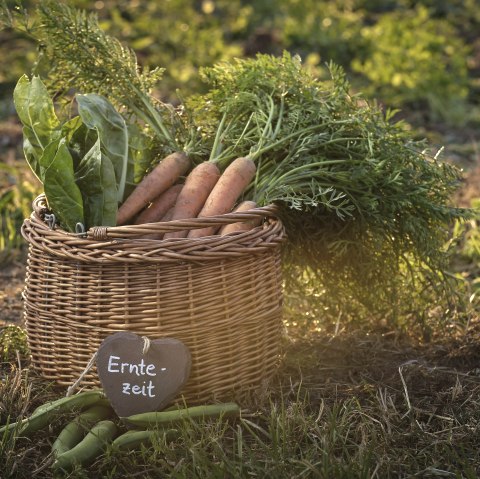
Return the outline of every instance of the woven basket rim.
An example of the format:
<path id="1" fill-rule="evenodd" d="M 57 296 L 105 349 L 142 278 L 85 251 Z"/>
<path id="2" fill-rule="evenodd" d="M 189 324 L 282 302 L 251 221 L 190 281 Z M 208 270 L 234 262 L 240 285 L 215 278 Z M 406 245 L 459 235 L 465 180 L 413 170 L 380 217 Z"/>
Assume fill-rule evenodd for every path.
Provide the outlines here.
<path id="1" fill-rule="evenodd" d="M 59 228 L 54 228 L 54 230 L 66 236 L 80 238 L 85 237 L 95 240 L 103 240 L 129 238 L 136 238 L 150 234 L 178 231 L 203 228 L 211 226 L 221 226 L 242 221 L 247 221 L 259 218 L 273 218 L 277 219 L 278 209 L 276 205 L 272 204 L 267 206 L 254 208 L 239 213 L 233 212 L 201 218 L 192 218 L 181 220 L 174 220 L 163 222 L 156 222 L 139 225 L 130 225 L 106 227 L 102 226 L 96 226 L 91 228 L 84 233 L 71 233 Z M 45 216 L 49 211 L 46 202 L 46 198 L 44 194 L 40 194 L 32 203 L 33 213 L 41 222 L 47 228 L 52 229 L 43 221 Z M 203 241 L 204 238 L 197 238 Z"/>
<path id="2" fill-rule="evenodd" d="M 93 227 L 83 234 L 70 233 L 58 228 L 51 228 L 44 220 L 47 211 L 44 195 L 40 195 L 33 203 L 34 210 L 29 218 L 24 220 L 21 230 L 22 236 L 33 247 L 59 258 L 83 262 L 152 262 L 176 262 L 180 261 L 195 262 L 209 261 L 255 253 L 276 247 L 286 239 L 283 225 L 276 215 L 277 207 L 273 205 L 254 209 L 246 212 L 183 220 L 116 227 Z M 223 235 L 216 235 L 194 238 L 150 239 L 140 237 L 151 234 L 209 226 L 216 226 L 259 218 L 265 218 L 263 224 L 245 232 Z"/>

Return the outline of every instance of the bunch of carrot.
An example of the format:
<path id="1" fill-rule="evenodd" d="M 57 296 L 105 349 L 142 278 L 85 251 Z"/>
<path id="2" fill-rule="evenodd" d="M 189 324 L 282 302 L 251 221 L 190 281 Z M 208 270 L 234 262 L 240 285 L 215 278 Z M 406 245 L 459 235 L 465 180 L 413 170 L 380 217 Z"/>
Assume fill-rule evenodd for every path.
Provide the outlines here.
<path id="1" fill-rule="evenodd" d="M 118 210 L 117 225 L 123 225 L 133 222 L 139 224 L 215 216 L 235 211 L 242 212 L 253 208 L 257 205 L 252 201 L 239 201 L 241 195 L 256 175 L 256 165 L 252 159 L 245 157 L 235 158 L 222 173 L 214 161 L 204 161 L 192 168 L 191 159 L 183 152 L 175 152 L 164 158 L 139 184 Z M 258 224 L 251 221 L 228 224 L 220 228 L 208 227 L 168 232 L 164 235 L 158 235 L 154 238 L 198 238 L 219 233 L 223 235 L 250 229 Z M 184 177 L 184 183 L 179 182 Z"/>

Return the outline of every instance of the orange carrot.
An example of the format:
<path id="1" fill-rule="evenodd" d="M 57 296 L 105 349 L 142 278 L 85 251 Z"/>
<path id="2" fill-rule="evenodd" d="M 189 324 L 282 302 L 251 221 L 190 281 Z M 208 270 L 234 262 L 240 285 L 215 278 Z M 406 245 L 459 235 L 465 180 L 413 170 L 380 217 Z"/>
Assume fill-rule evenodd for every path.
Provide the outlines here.
<path id="1" fill-rule="evenodd" d="M 220 177 L 207 199 L 204 206 L 198 216 L 199 218 L 223 214 L 230 212 L 234 206 L 239 197 L 254 177 L 256 172 L 255 162 L 248 158 L 240 157 L 233 161 L 225 170 Z M 216 227 L 208 227 L 204 228 L 191 230 L 188 235 L 189 238 L 197 238 L 214 234 L 217 229 Z"/>
<path id="2" fill-rule="evenodd" d="M 117 225 L 123 225 L 135 215 L 144 208 L 155 198 L 170 187 L 177 181 L 179 177 L 187 172 L 191 165 L 188 156 L 183 152 L 175 152 L 166 157 L 146 176 L 145 176 L 132 193 L 119 208 L 117 216 Z"/>
<path id="3" fill-rule="evenodd" d="M 214 163 L 206 161 L 198 165 L 190 172 L 185 181 L 185 185 L 178 197 L 173 210 L 172 220 L 177 220 L 189 218 L 196 218 L 204 205 L 209 195 L 220 177 L 220 171 Z M 187 236 L 188 230 L 169 232 L 165 234 L 165 238 L 183 238 Z"/>
<path id="4" fill-rule="evenodd" d="M 243 232 L 248 231 L 261 224 L 263 218 L 259 217 L 252 218 L 254 219 L 244 221 L 240 221 L 235 223 L 227 224 L 220 228 L 219 235 L 225 235 L 231 233 Z M 233 211 L 238 213 L 250 210 L 256 208 L 257 204 L 253 201 L 247 200 L 240 203 Z"/>
<path id="5" fill-rule="evenodd" d="M 165 214 L 160 220 L 160 222 L 166 222 L 170 221 L 172 216 L 173 210 L 173 206 L 169 208 L 169 209 Z M 149 235 L 145 236 L 145 238 L 151 239 L 160 240 L 164 238 L 165 233 L 156 233 Z"/>
<path id="6" fill-rule="evenodd" d="M 170 208 L 172 208 L 176 201 L 184 185 L 177 184 L 172 186 L 156 198 L 155 198 L 151 204 L 140 213 L 135 222 L 136 225 L 160 221 Z"/>
<path id="7" fill-rule="evenodd" d="M 174 206 L 173 206 L 165 213 L 166 214 L 162 217 L 161 222 L 167 222 L 172 220 L 173 213 L 174 209 Z"/>

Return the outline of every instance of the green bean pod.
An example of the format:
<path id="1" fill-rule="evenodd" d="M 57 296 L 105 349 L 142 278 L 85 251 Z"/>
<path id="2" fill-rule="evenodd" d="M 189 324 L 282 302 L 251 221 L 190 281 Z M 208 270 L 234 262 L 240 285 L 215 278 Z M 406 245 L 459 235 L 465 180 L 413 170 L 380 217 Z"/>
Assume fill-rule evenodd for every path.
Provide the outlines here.
<path id="1" fill-rule="evenodd" d="M 14 430 L 18 431 L 18 435 L 26 435 L 34 433 L 50 424 L 54 417 L 59 413 L 71 411 L 78 408 L 83 409 L 97 403 L 100 400 L 104 398 L 104 393 L 100 390 L 94 390 L 67 397 L 63 397 L 55 401 L 49 402 L 40 407 L 29 417 L 17 422 L 6 425 L 0 428 L 0 435 L 6 431 L 10 431 Z"/>
<path id="2" fill-rule="evenodd" d="M 237 417 L 240 413 L 240 407 L 235 403 L 225 403 L 221 404 L 188 407 L 187 408 L 167 411 L 142 413 L 122 418 L 125 423 L 133 427 L 144 428 L 161 427 L 167 424 L 175 423 L 187 419 L 197 419 L 223 417 Z"/>
<path id="3" fill-rule="evenodd" d="M 103 395 L 103 396 L 98 399 L 94 404 L 96 406 L 100 406 L 111 407 L 111 405 L 110 401 L 106 398 L 104 394 Z M 42 404 L 35 409 L 32 413 L 32 415 L 42 411 L 47 408 L 50 407 L 51 402 L 47 402 L 47 403 Z M 81 396 L 87 393 L 89 393 L 92 391 L 85 391 L 74 396 Z M 59 401 L 65 398 L 61 398 Z"/>
<path id="4" fill-rule="evenodd" d="M 64 427 L 52 445 L 52 451 L 56 457 L 71 449 L 79 443 L 84 438 L 88 431 L 94 424 L 111 416 L 113 412 L 113 409 L 104 405 L 97 405 L 93 406 L 78 416 Z"/>
<path id="5" fill-rule="evenodd" d="M 53 467 L 55 469 L 71 470 L 76 464 L 87 465 L 95 460 L 106 448 L 107 444 L 112 442 L 117 433 L 117 427 L 111 420 L 103 420 L 94 425 L 85 438 L 72 448 L 56 457 Z"/>
<path id="6" fill-rule="evenodd" d="M 131 450 L 139 448 L 143 444 L 147 444 L 152 442 L 152 438 L 159 433 L 158 431 L 152 429 L 148 430 L 131 430 L 117 437 L 113 442 L 113 446 L 121 450 Z M 169 429 L 161 432 L 165 435 L 166 440 L 170 441 L 178 437 L 179 431 L 175 429 Z"/>

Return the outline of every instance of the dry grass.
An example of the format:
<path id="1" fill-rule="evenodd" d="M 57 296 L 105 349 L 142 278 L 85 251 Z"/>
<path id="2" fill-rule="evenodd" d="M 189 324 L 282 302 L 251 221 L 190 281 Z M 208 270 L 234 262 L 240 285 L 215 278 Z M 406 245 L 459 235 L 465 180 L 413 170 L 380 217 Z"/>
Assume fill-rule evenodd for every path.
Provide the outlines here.
<path id="1" fill-rule="evenodd" d="M 480 432 L 480 413 L 478 408 L 480 388 L 480 325 L 474 322 L 464 336 L 426 345 L 415 344 L 405 338 L 398 338 L 395 334 L 383 335 L 347 335 L 329 339 L 300 342 L 293 347 L 297 353 L 290 356 L 287 378 L 295 371 L 305 390 L 309 392 L 310 403 L 333 408 L 340 406 L 350 410 L 350 427 L 355 431 L 354 442 L 370 444 L 376 470 L 376 477 L 409 477 L 413 475 L 439 477 L 477 477 L 480 470 L 480 457 L 476 448 Z"/>
<path id="2" fill-rule="evenodd" d="M 355 332 L 285 341 L 284 358 L 268 397 L 257 397 L 242 405 L 242 418 L 234 423 L 215 421 L 199 424 L 188 422 L 182 425 L 180 437 L 170 443 L 160 435 L 152 446 L 129 453 L 120 453 L 111 449 L 88 468 L 75 470 L 70 477 L 246 477 L 296 478 L 301 477 L 337 478 L 440 477 L 473 478 L 480 474 L 480 407 L 480 322 L 473 321 L 463 335 L 424 345 L 393 332 L 387 334 Z M 5 464 L 2 477 L 50 477 L 50 449 L 62 417 L 47 430 L 29 439 L 0 438 L 0 461 Z M 44 400 L 60 394 L 30 373 L 27 364 L 20 368 L 16 364 L 4 371 L 0 390 L 2 423 L 8 413 L 13 417 L 30 412 Z"/>

